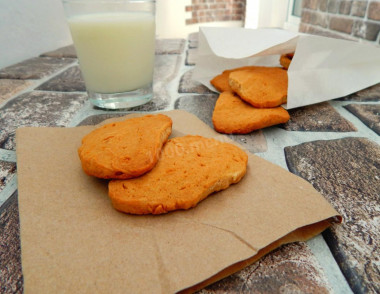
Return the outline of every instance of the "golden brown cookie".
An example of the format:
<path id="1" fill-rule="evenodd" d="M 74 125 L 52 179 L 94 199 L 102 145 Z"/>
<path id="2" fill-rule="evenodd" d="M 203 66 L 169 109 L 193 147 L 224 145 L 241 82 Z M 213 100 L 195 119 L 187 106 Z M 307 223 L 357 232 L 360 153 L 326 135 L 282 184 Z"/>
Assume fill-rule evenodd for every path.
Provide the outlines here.
<path id="1" fill-rule="evenodd" d="M 231 91 L 231 88 L 229 84 L 229 77 L 230 73 L 235 71 L 242 70 L 250 70 L 259 69 L 263 67 L 255 66 L 244 66 L 246 67 L 241 67 L 233 69 L 225 70 L 224 72 L 219 75 L 215 76 L 210 82 L 218 91 L 222 92 L 227 91 Z"/>
<path id="2" fill-rule="evenodd" d="M 284 54 L 280 56 L 280 63 L 282 67 L 283 65 L 283 68 L 288 69 L 292 60 L 292 59 L 294 55 L 294 53 L 287 53 L 289 54 Z"/>
<path id="3" fill-rule="evenodd" d="M 115 209 L 124 212 L 134 214 L 160 214 L 175 210 L 192 208 L 209 195 L 214 192 L 228 188 L 232 184 L 239 182 L 246 172 L 248 157 L 246 153 L 237 146 L 227 143 L 223 143 L 214 139 L 188 135 L 171 139 L 164 146 L 161 157 L 155 168 L 141 177 L 128 180 L 112 180 L 109 184 L 109 196 Z"/>
<path id="4" fill-rule="evenodd" d="M 82 139 L 82 144 L 78 151 L 83 170 L 89 175 L 106 179 L 125 179 L 140 176 L 153 168 L 158 161 L 163 144 L 167 141 L 172 129 L 172 120 L 168 117 L 159 113 L 158 115 L 148 115 L 136 118 L 131 118 L 124 121 L 107 124 L 91 132 Z"/>
<path id="5" fill-rule="evenodd" d="M 283 107 L 269 108 L 256 108 L 245 102 L 231 92 L 222 92 L 220 95 L 216 103 L 213 114 L 212 119 L 215 130 L 219 132 L 228 134 L 233 133 L 244 134 L 249 133 L 255 130 L 287 122 L 290 117 L 287 111 Z"/>
<path id="6" fill-rule="evenodd" d="M 288 82 L 287 71 L 278 67 L 264 67 L 257 70 L 243 70 L 230 73 L 229 78 L 229 82 L 232 90 L 238 94 L 240 98 L 257 108 L 265 108 L 276 107 L 286 102 L 287 100 L 287 94 Z"/>

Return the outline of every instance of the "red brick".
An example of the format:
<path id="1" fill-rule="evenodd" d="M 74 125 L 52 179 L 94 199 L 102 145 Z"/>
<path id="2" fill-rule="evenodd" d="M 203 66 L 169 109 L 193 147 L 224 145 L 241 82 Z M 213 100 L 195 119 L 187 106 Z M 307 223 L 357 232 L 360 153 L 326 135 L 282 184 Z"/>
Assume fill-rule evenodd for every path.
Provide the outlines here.
<path id="1" fill-rule="evenodd" d="M 333 13 L 337 13 L 339 8 L 339 4 L 340 4 L 339 0 L 330 0 L 328 3 L 327 10 L 328 8 L 328 12 Z"/>
<path id="2" fill-rule="evenodd" d="M 339 9 L 339 13 L 342 14 L 349 15 L 351 10 L 352 2 L 353 1 L 341 1 L 340 4 Z"/>
<path id="3" fill-rule="evenodd" d="M 233 15 L 232 18 L 233 21 L 237 21 L 242 20 L 242 15 Z"/>
<path id="4" fill-rule="evenodd" d="M 328 0 L 321 0 L 319 3 L 319 10 L 323 11 L 327 11 L 327 8 Z"/>
<path id="5" fill-rule="evenodd" d="M 319 4 L 319 0 L 303 0 L 302 5 L 303 8 L 307 8 L 315 10 L 317 9 Z"/>
<path id="6" fill-rule="evenodd" d="M 230 15 L 226 15 L 220 20 L 224 21 L 228 21 L 231 20 L 231 16 Z"/>
<path id="7" fill-rule="evenodd" d="M 236 3 L 236 2 L 232 4 L 232 7 L 236 9 L 239 8 L 243 8 L 244 7 L 243 3 Z"/>
<path id="8" fill-rule="evenodd" d="M 210 7 L 212 9 L 225 9 L 226 7 L 227 6 L 223 3 L 220 3 L 216 4 L 211 4 Z"/>
<path id="9" fill-rule="evenodd" d="M 218 21 L 222 21 L 236 19 L 243 20 L 245 15 L 245 0 L 192 0 L 192 5 L 185 7 L 185 11 L 192 12 L 192 18 L 187 21 L 188 24 L 201 22 Z"/>
<path id="10" fill-rule="evenodd" d="M 368 18 L 374 20 L 380 20 L 380 2 L 372 2 L 369 4 L 368 13 Z"/>
<path id="11" fill-rule="evenodd" d="M 363 21 L 355 21 L 353 28 L 354 37 L 355 36 L 359 38 L 364 39 L 371 41 L 376 41 L 378 35 L 380 31 L 380 24 Z"/>
<path id="12" fill-rule="evenodd" d="M 351 12 L 352 15 L 355 16 L 364 17 L 365 15 L 368 3 L 368 1 L 354 1 L 352 5 Z"/>
<path id="13" fill-rule="evenodd" d="M 208 9 L 209 8 L 207 4 L 199 4 L 194 6 L 194 10 Z"/>
<path id="14" fill-rule="evenodd" d="M 352 32 L 353 23 L 353 19 L 345 18 L 346 17 L 333 16 L 332 18 L 331 16 L 329 27 L 332 31 L 333 30 L 349 34 Z"/>
<path id="15" fill-rule="evenodd" d="M 243 9 L 239 8 L 240 9 L 233 9 L 231 13 L 234 15 L 242 15 L 243 13 Z"/>
<path id="16" fill-rule="evenodd" d="M 303 23 L 307 23 L 323 27 L 327 27 L 328 25 L 328 15 L 325 13 L 324 13 L 317 11 L 311 11 L 304 10 L 306 11 L 303 11 L 301 20 Z"/>
<path id="17" fill-rule="evenodd" d="M 311 23 L 312 14 L 311 11 L 307 10 L 303 10 L 301 17 L 301 22 L 304 23 L 308 24 Z"/>
<path id="18" fill-rule="evenodd" d="M 344 35 L 337 33 L 333 31 L 329 31 L 325 29 L 315 26 L 307 24 L 301 23 L 299 27 L 299 32 L 307 33 L 310 34 L 317 35 L 334 38 L 340 39 L 344 39 L 348 40 L 355 41 L 356 39 L 348 35 Z"/>

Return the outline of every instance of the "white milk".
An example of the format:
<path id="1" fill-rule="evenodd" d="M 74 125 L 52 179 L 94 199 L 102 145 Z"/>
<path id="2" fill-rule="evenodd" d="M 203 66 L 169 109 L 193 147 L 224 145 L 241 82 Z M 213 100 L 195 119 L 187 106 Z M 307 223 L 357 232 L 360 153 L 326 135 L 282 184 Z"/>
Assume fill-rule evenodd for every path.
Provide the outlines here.
<path id="1" fill-rule="evenodd" d="M 153 74 L 155 47 L 155 25 L 154 16 L 149 13 L 136 12 L 130 12 L 126 13 L 115 13 L 93 14 L 72 17 L 68 19 L 73 39 L 86 85 L 87 89 L 93 92 L 102 93 L 109 93 L 131 91 L 147 85 L 152 82 Z"/>

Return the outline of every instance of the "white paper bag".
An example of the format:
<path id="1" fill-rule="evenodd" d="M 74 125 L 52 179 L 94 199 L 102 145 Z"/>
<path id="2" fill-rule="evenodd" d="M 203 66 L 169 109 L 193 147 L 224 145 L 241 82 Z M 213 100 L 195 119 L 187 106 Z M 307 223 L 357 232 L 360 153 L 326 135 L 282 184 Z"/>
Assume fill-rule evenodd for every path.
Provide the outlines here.
<path id="1" fill-rule="evenodd" d="M 287 105 L 283 106 L 288 109 L 309 105 L 345 96 L 380 82 L 380 48 L 373 45 L 338 39 L 301 34 L 279 29 L 213 28 L 209 27 L 200 28 L 197 63 L 192 77 L 211 89 L 215 90 L 210 83 L 211 79 L 225 70 L 248 65 L 279 66 L 279 56 L 285 53 L 296 52 L 288 70 L 288 92 Z"/>

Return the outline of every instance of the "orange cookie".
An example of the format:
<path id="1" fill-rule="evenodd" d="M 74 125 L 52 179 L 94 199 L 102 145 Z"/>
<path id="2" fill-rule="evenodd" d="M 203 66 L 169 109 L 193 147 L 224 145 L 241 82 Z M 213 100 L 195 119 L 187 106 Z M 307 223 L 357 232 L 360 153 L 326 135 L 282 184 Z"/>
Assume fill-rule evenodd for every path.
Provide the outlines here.
<path id="1" fill-rule="evenodd" d="M 289 54 L 284 54 L 280 56 L 280 64 L 286 69 L 288 69 L 292 60 L 292 59 L 294 55 L 294 53 L 287 53 Z"/>
<path id="2" fill-rule="evenodd" d="M 233 133 L 244 134 L 249 133 L 255 130 L 287 122 L 290 117 L 287 111 L 283 107 L 269 108 L 255 108 L 243 101 L 231 92 L 222 92 L 220 95 L 216 103 L 213 114 L 212 119 L 215 130 L 219 132 L 228 134 Z"/>
<path id="3" fill-rule="evenodd" d="M 101 178 L 110 179 L 125 179 L 140 176 L 153 168 L 156 164 L 159 158 L 162 147 L 167 140 L 171 133 L 172 127 L 172 121 L 169 117 L 160 114 L 158 115 L 148 115 L 141 117 L 128 119 L 124 121 L 107 124 L 91 132 L 82 139 L 82 144 L 78 151 L 83 170 L 89 175 Z"/>
<path id="4" fill-rule="evenodd" d="M 248 70 L 232 72 L 229 76 L 229 82 L 232 89 L 235 92 L 244 100 L 253 106 L 259 108 L 265 108 L 276 107 L 286 102 L 288 82 L 287 71 L 278 67 L 266 67 L 259 70 Z"/>
<path id="5" fill-rule="evenodd" d="M 109 184 L 109 196 L 115 209 L 124 212 L 134 214 L 160 214 L 175 210 L 192 208 L 209 195 L 214 192 L 228 188 L 232 184 L 239 182 L 246 172 L 248 157 L 246 153 L 237 146 L 227 143 L 223 143 L 214 139 L 188 135 L 171 139 L 164 146 L 161 157 L 155 168 L 141 177 L 128 180 L 112 180 Z"/>
<path id="6" fill-rule="evenodd" d="M 263 67 L 253 66 L 244 66 L 246 67 L 241 67 L 233 69 L 223 71 L 223 73 L 213 78 L 210 82 L 218 91 L 222 92 L 227 91 L 231 91 L 231 88 L 229 84 L 229 77 L 230 73 L 235 71 L 242 70 L 250 70 L 259 69 Z"/>

